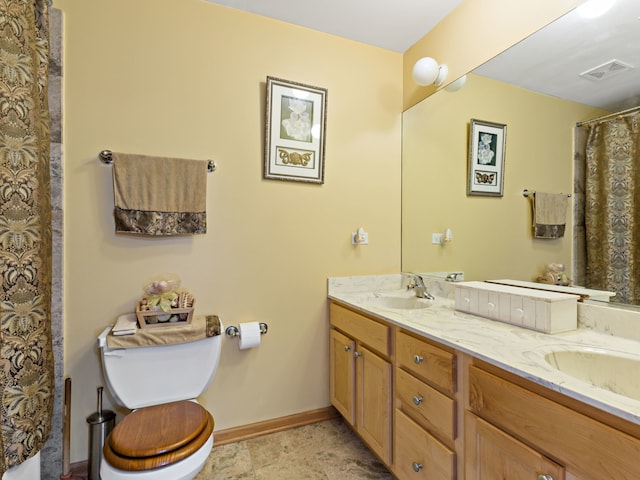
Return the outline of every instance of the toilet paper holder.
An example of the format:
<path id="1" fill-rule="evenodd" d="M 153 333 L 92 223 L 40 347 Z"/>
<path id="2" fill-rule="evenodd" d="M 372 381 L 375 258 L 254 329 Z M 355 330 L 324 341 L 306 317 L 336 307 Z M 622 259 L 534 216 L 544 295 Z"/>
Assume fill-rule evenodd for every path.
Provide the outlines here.
<path id="1" fill-rule="evenodd" d="M 240 336 L 240 332 L 237 326 L 230 326 L 225 329 L 226 336 L 231 337 L 238 337 Z M 268 325 L 265 323 L 259 323 L 260 334 L 263 335 L 267 333 L 268 329 Z"/>

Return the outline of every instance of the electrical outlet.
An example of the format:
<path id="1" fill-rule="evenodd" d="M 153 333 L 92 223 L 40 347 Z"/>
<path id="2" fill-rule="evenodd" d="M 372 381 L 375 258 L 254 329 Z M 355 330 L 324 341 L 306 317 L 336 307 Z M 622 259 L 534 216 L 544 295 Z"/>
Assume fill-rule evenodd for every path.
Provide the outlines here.
<path id="1" fill-rule="evenodd" d="M 443 243 L 444 234 L 440 233 L 432 233 L 432 244 L 435 245 L 442 245 Z"/>

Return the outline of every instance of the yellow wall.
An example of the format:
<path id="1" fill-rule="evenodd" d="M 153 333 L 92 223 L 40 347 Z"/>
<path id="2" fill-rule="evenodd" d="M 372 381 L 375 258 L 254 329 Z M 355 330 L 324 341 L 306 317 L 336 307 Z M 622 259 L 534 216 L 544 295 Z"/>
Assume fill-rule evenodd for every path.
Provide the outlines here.
<path id="1" fill-rule="evenodd" d="M 248 321 L 266 322 L 270 328 L 259 349 L 239 351 L 237 340 L 225 340 L 216 380 L 200 400 L 214 413 L 218 430 L 328 406 L 328 321 L 325 280 L 330 276 L 399 272 L 400 264 L 400 188 L 402 55 L 197 0 L 122 0 L 90 1 L 56 0 L 55 6 L 65 11 L 65 67 L 64 108 L 65 374 L 73 378 L 72 463 L 87 459 L 86 417 L 95 410 L 95 389 L 102 383 L 96 339 L 100 331 L 122 313 L 131 312 L 147 278 L 163 272 L 175 272 L 197 299 L 196 314 L 218 313 L 226 326 Z M 136 238 L 114 234 L 111 168 L 98 162 L 97 153 L 106 148 L 118 151 L 217 160 L 218 170 L 208 176 L 208 234 L 191 238 Z M 269 75 L 328 88 L 325 185 L 262 180 L 265 76 Z M 350 244 L 350 233 L 361 225 L 369 232 L 370 245 L 356 248 Z"/>
<path id="2" fill-rule="evenodd" d="M 466 85 L 457 92 L 440 91 L 405 112 L 403 118 L 403 200 L 402 267 L 404 271 L 464 271 L 466 280 L 484 280 L 490 278 L 512 278 L 531 281 L 551 262 L 565 263 L 570 273 L 572 245 L 572 201 L 568 205 L 566 236 L 561 239 L 533 239 L 531 201 L 522 195 L 524 189 L 554 192 L 573 192 L 573 128 L 576 122 L 599 116 L 602 110 L 536 93 L 476 75 L 468 75 Z M 507 124 L 503 197 L 467 196 L 468 133 L 470 118 Z M 445 246 L 431 245 L 431 234 L 443 232 L 445 228 L 451 228 L 454 240 Z"/>
<path id="3" fill-rule="evenodd" d="M 464 0 L 454 11 L 409 49 L 405 52 L 403 65 L 404 79 L 404 109 L 408 108 L 435 92 L 435 86 L 419 87 L 412 78 L 412 69 L 417 60 L 427 55 L 448 66 L 449 72 L 447 79 L 440 89 L 460 77 L 567 12 L 585 0 L 547 0 L 525 1 L 495 0 Z"/>

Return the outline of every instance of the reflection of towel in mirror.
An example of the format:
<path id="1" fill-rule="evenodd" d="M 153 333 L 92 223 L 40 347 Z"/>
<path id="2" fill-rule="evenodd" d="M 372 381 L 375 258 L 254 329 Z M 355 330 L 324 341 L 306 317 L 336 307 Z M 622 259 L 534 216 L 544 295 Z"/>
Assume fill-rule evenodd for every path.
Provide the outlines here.
<path id="1" fill-rule="evenodd" d="M 533 200 L 533 218 L 534 236 L 537 238 L 560 238 L 564 236 L 566 223 L 566 214 L 568 199 L 567 194 L 555 194 L 540 192 L 535 192 Z"/>
<path id="2" fill-rule="evenodd" d="M 117 153 L 113 153 L 113 174 L 116 232 L 156 236 L 188 235 L 206 233 L 206 185 L 207 161 L 155 157 Z"/>

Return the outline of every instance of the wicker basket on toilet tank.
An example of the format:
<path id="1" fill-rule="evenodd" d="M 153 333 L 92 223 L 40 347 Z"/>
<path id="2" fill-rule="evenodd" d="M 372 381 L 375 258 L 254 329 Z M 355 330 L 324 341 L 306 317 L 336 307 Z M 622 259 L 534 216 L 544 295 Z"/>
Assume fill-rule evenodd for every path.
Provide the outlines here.
<path id="1" fill-rule="evenodd" d="M 188 291 L 181 291 L 177 296 L 176 300 L 172 302 L 170 308 L 163 310 L 158 305 L 149 306 L 149 297 L 143 297 L 136 305 L 136 314 L 140 328 L 153 328 L 166 326 L 187 325 L 191 323 L 193 315 L 195 303 L 195 299 Z"/>

